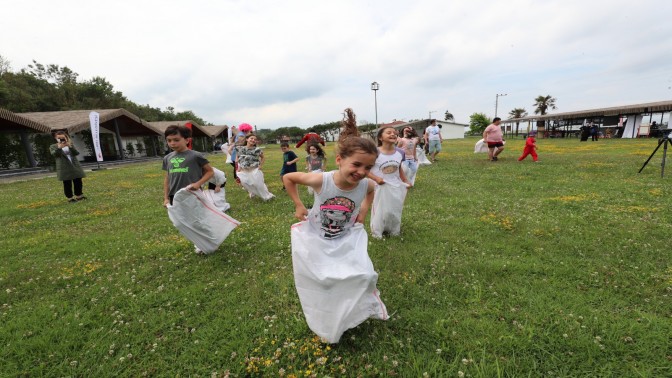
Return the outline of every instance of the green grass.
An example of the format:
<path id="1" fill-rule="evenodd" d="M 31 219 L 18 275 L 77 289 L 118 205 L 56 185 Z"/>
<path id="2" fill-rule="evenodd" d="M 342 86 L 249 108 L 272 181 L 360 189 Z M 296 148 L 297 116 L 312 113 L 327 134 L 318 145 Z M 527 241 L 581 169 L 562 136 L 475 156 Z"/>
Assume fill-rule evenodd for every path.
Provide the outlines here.
<path id="1" fill-rule="evenodd" d="M 484 154 L 473 154 L 474 139 L 445 142 L 438 164 L 420 168 L 415 187 L 409 192 L 403 216 L 401 237 L 370 241 L 369 253 L 380 276 L 378 287 L 392 318 L 387 322 L 371 320 L 345 333 L 338 345 L 320 344 L 306 325 L 293 283 L 289 234 L 294 208 L 277 179 L 282 157 L 277 145 L 267 147 L 266 182 L 277 198 L 269 202 L 248 199 L 245 192 L 231 183 L 231 168 L 221 155 L 210 156 L 212 164 L 230 175 L 226 190 L 231 216 L 242 222 L 213 256 L 195 256 L 192 245 L 175 231 L 162 205 L 162 173 L 159 161 L 88 173 L 84 183 L 88 201 L 66 204 L 59 181 L 49 178 L 0 185 L 0 214 L 4 228 L 0 246 L 0 376 L 318 376 L 485 377 L 556 376 L 653 377 L 672 376 L 672 219 L 670 212 L 672 161 L 666 178 L 660 178 L 661 150 L 641 174 L 636 173 L 657 144 L 654 139 L 585 141 L 539 139 L 540 163 L 515 161 L 522 151 L 523 140 L 510 140 L 498 163 L 487 162 Z M 328 146 L 329 168 L 334 168 L 332 146 Z"/>

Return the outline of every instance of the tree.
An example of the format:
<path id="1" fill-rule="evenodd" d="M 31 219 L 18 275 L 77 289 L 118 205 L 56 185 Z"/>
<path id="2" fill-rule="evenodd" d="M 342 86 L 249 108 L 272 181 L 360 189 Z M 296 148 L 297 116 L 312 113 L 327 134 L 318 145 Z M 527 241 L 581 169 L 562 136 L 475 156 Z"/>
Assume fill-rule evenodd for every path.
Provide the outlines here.
<path id="1" fill-rule="evenodd" d="M 535 107 L 535 114 L 545 115 L 549 109 L 553 110 L 557 109 L 556 104 L 555 106 L 556 99 L 550 95 L 545 96 L 539 95 L 535 100 L 535 104 L 533 104 Z M 536 125 L 543 127 L 545 122 L 539 121 Z"/>
<path id="2" fill-rule="evenodd" d="M 367 133 L 375 142 L 376 138 L 376 135 L 377 125 L 372 123 L 368 123 L 360 126 L 358 126 L 360 133 Z"/>
<path id="3" fill-rule="evenodd" d="M 336 121 L 332 122 L 315 125 L 312 127 L 315 131 L 317 133 L 326 141 L 335 141 L 335 135 L 337 135 L 342 125 L 340 121 Z"/>
<path id="4" fill-rule="evenodd" d="M 0 56 L 0 77 L 5 73 L 11 72 L 11 65 L 10 61 L 5 58 L 1 55 Z"/>
<path id="5" fill-rule="evenodd" d="M 473 113 L 470 117 L 470 132 L 477 135 L 482 134 L 485 129 L 490 123 L 490 119 L 486 114 L 482 113 Z"/>
<path id="6" fill-rule="evenodd" d="M 528 115 L 527 111 L 523 108 L 513 108 L 509 113 L 509 119 L 516 119 L 525 117 Z M 516 136 L 518 135 L 519 127 L 519 121 L 517 121 L 516 124 Z"/>
<path id="7" fill-rule="evenodd" d="M 452 113 L 449 112 L 449 110 L 446 110 L 444 120 L 449 121 L 454 121 L 454 117 Z"/>

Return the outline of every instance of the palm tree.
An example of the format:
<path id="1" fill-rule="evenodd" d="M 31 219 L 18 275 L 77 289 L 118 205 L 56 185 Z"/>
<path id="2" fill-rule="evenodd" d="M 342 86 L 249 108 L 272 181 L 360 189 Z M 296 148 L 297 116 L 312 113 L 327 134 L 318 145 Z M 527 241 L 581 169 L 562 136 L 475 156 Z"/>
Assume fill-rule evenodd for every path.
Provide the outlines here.
<path id="1" fill-rule="evenodd" d="M 550 95 L 545 96 L 539 95 L 535 100 L 535 104 L 532 105 L 535 106 L 535 114 L 543 115 L 547 114 L 547 110 L 551 109 L 553 110 L 557 109 L 556 104 L 555 106 L 556 99 Z M 542 121 L 537 123 L 538 126 L 544 126 L 544 122 Z"/>
<path id="2" fill-rule="evenodd" d="M 454 118 L 453 114 L 448 111 L 450 110 L 446 110 L 444 120 L 449 121 L 453 121 L 454 119 Z"/>
<path id="3" fill-rule="evenodd" d="M 509 113 L 509 119 L 516 119 L 525 117 L 528 115 L 527 111 L 523 108 L 513 108 Z M 519 127 L 519 121 L 517 121 L 516 124 L 516 136 L 518 135 Z"/>

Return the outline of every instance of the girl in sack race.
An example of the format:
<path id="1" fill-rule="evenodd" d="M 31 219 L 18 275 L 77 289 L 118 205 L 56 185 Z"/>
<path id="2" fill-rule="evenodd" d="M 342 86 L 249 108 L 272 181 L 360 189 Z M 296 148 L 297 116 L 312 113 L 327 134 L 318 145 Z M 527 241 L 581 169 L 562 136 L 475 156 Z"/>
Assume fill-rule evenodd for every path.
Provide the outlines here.
<path id="1" fill-rule="evenodd" d="M 257 146 L 257 138 L 255 134 L 250 134 L 245 137 L 246 145 L 236 147 L 236 160 L 238 169 L 237 174 L 241 184 L 248 193 L 250 198 L 257 196 L 266 201 L 275 197 L 268 189 L 265 183 L 262 169 L 265 159 L 262 149 Z"/>
<path id="2" fill-rule="evenodd" d="M 365 178 L 375 163 L 378 151 L 372 141 L 359 137 L 354 113 L 348 107 L 345 111 L 347 117 L 339 139 L 336 158 L 337 170 L 329 172 L 289 173 L 282 177 L 289 196 L 295 204 L 295 215 L 301 222 L 294 224 L 291 229 L 292 260 L 296 288 L 309 328 L 326 342 L 337 343 L 345 331 L 360 324 L 369 318 L 385 320 L 389 317 L 386 308 L 380 297 L 376 286 L 378 276 L 368 255 L 368 237 L 362 224 L 373 198 L 374 182 Z M 309 212 L 300 199 L 297 184 L 309 186 L 314 190 L 314 204 Z"/>
<path id="3" fill-rule="evenodd" d="M 374 166 L 367 176 L 376 183 L 372 209 L 370 228 L 373 237 L 381 239 L 386 232 L 392 235 L 400 235 L 401 219 L 403 207 L 408 187 L 412 187 L 401 168 L 402 164 L 406 159 L 404 151 L 396 147 L 398 136 L 397 131 L 391 126 L 384 126 L 377 132 L 378 149 L 379 153 Z"/>
<path id="4" fill-rule="evenodd" d="M 397 139 L 397 147 L 401 148 L 404 152 L 405 158 L 402 164 L 402 169 L 410 184 L 414 185 L 415 180 L 418 168 L 418 161 L 416 157 L 416 147 L 418 144 L 419 138 L 416 132 L 412 127 L 408 126 L 402 130 L 402 137 Z"/>
<path id="5" fill-rule="evenodd" d="M 310 143 L 306 148 L 307 155 L 306 158 L 306 171 L 320 173 L 326 171 L 326 156 L 324 151 L 318 143 Z M 309 186 L 307 188 L 309 194 L 313 196 L 313 189 Z"/>

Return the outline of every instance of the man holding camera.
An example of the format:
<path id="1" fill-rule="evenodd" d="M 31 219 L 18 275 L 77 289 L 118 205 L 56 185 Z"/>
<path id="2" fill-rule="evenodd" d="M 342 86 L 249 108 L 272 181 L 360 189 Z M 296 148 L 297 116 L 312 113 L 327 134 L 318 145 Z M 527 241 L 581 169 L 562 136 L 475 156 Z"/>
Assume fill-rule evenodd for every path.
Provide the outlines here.
<path id="1" fill-rule="evenodd" d="M 64 193 L 70 204 L 87 198 L 83 194 L 83 186 L 82 179 L 86 176 L 77 158 L 78 152 L 74 146 L 68 134 L 64 131 L 57 131 L 54 135 L 57 143 L 50 146 L 50 151 L 55 160 L 56 165 L 57 179 L 63 182 Z M 74 187 L 74 195 L 73 192 L 73 185 Z"/>

